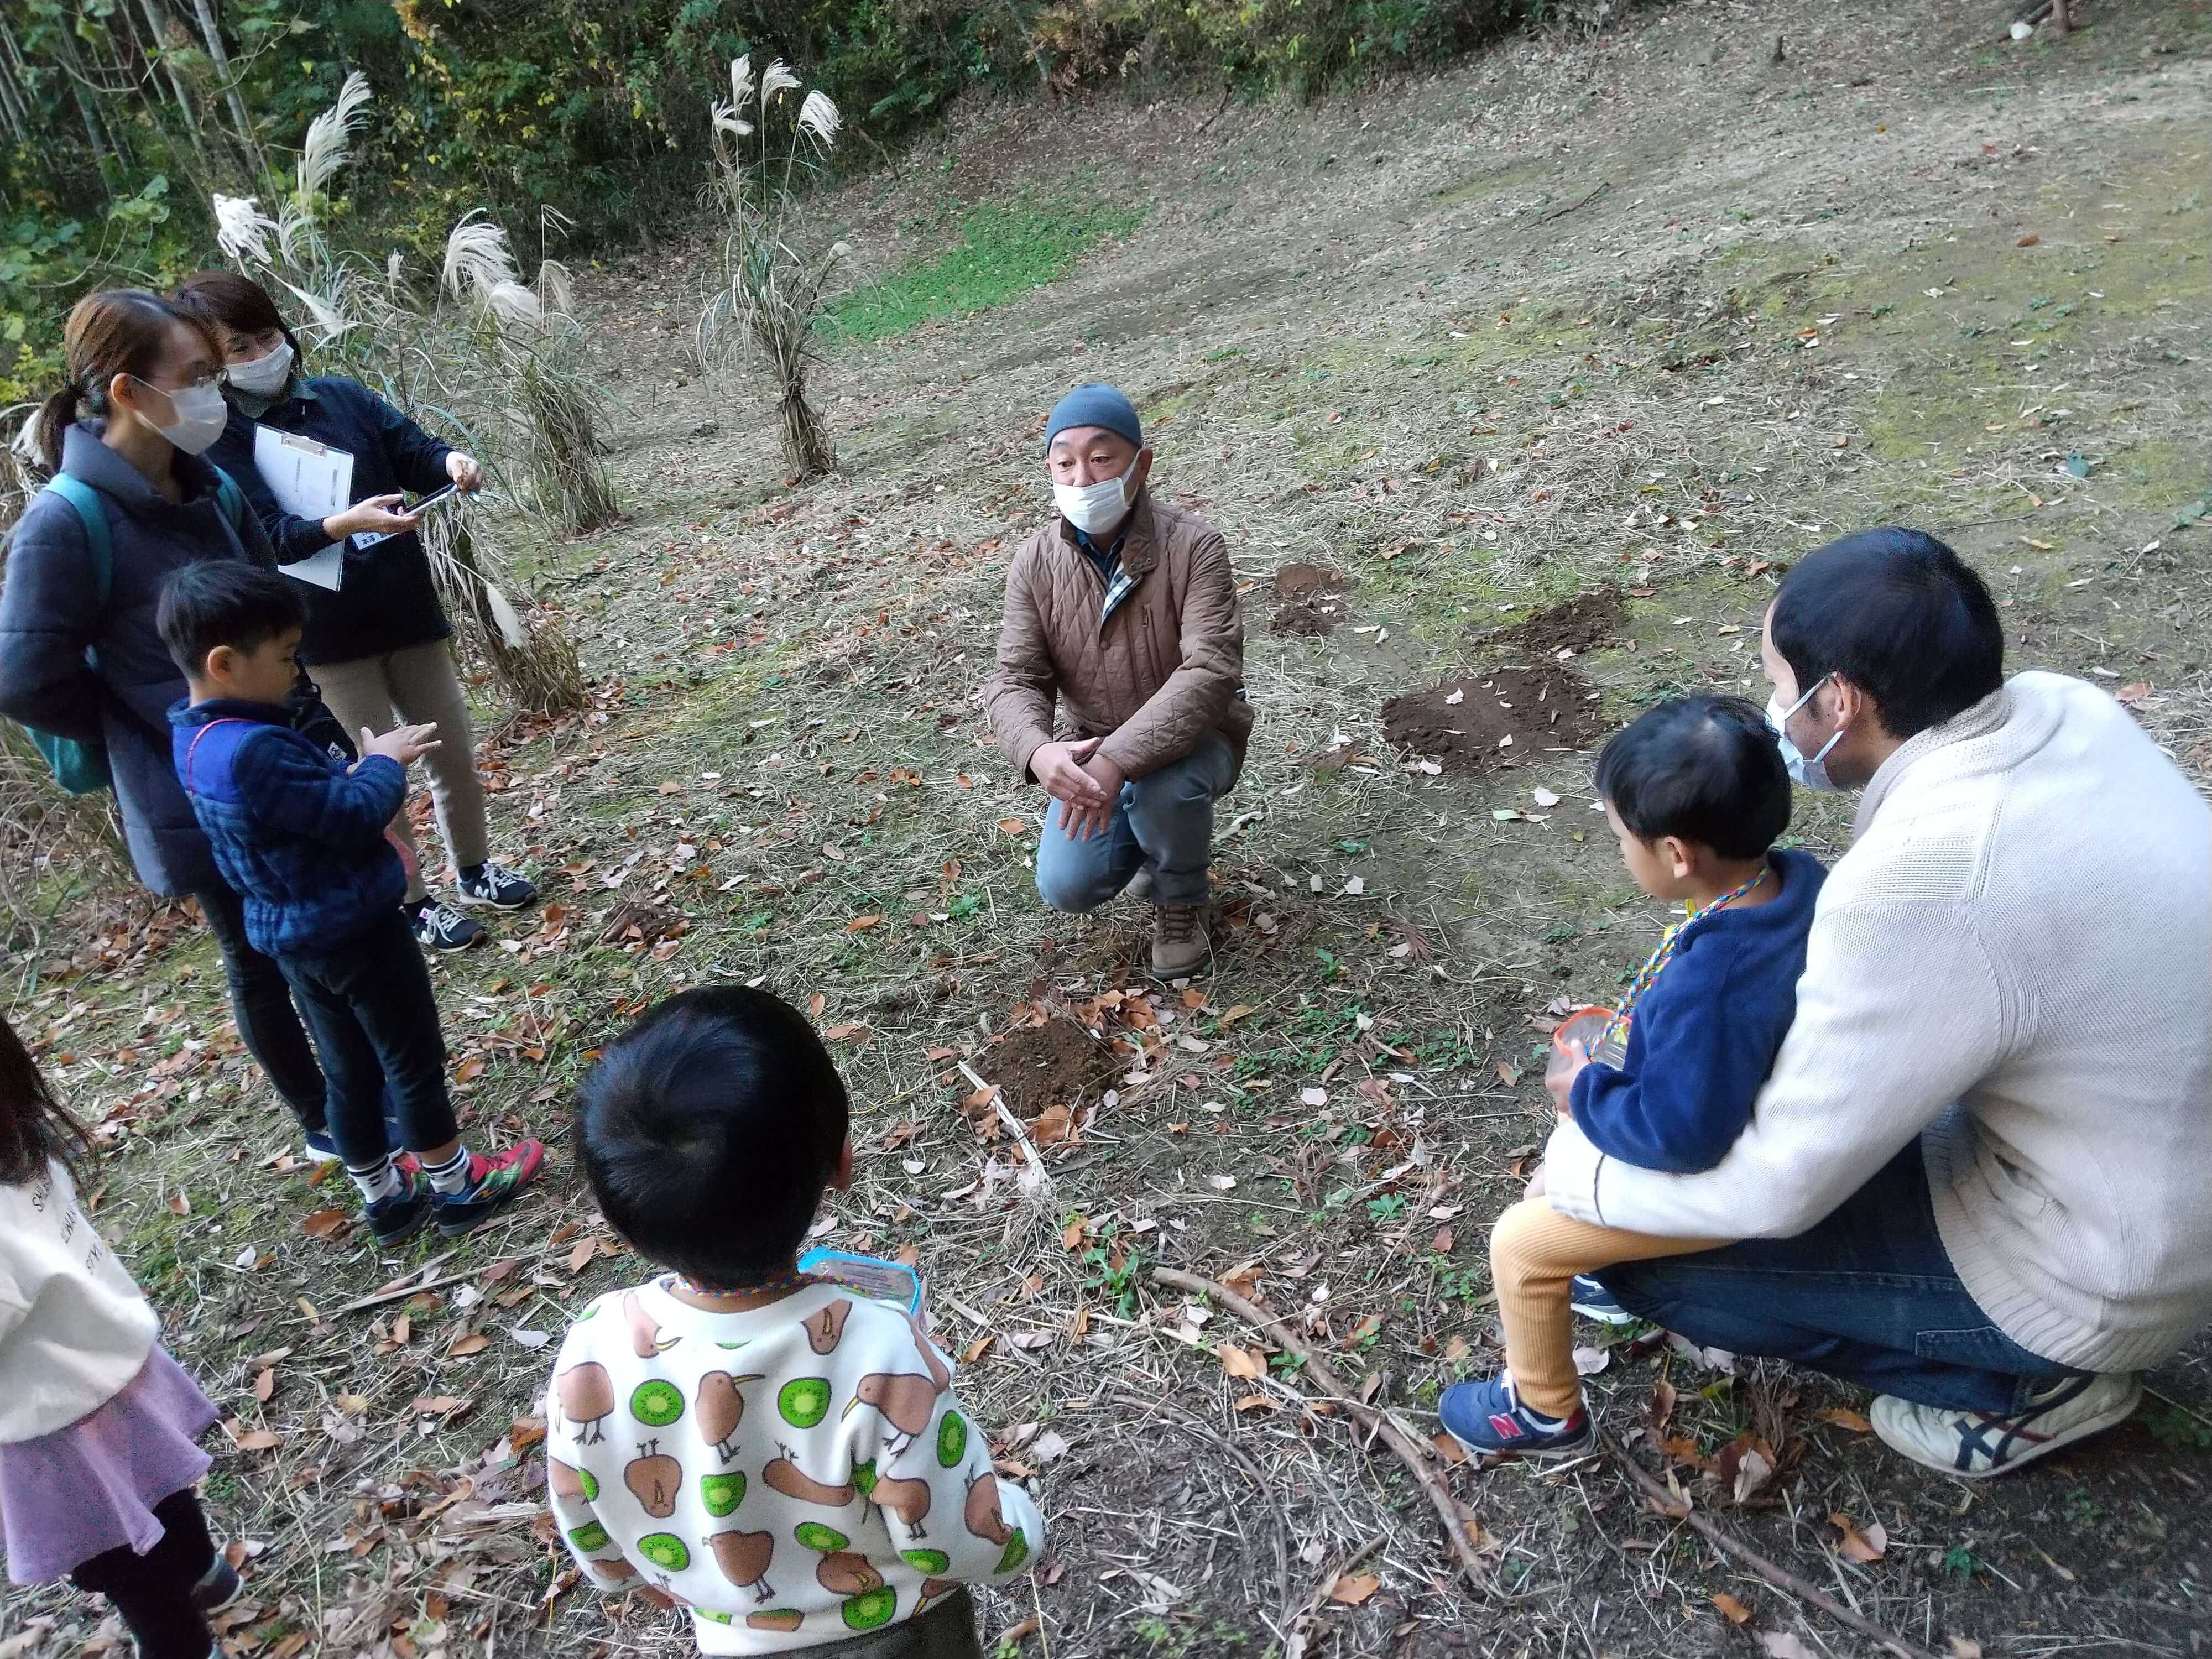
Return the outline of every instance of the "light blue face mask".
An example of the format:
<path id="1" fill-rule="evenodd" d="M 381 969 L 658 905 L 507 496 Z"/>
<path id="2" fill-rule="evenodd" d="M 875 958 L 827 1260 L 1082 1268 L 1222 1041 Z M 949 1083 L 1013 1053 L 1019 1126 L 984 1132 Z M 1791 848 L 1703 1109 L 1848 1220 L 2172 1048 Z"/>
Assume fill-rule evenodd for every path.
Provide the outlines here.
<path id="1" fill-rule="evenodd" d="M 1788 772 L 1796 781 L 1815 792 L 1838 792 L 1841 788 L 1829 775 L 1823 761 L 1844 734 L 1838 728 L 1814 756 L 1807 757 L 1796 745 L 1786 732 L 1786 721 L 1806 706 L 1831 676 L 1826 674 L 1785 710 L 1780 704 L 1778 694 L 1771 696 L 1765 710 L 1766 720 L 1775 732 Z"/>

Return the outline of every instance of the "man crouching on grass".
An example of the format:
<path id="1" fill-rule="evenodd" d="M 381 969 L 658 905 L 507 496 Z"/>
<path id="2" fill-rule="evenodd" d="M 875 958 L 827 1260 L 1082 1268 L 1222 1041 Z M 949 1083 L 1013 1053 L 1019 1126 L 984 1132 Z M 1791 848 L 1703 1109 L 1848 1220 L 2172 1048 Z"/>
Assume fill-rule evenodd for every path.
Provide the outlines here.
<path id="1" fill-rule="evenodd" d="M 1236 781 L 1255 716 L 1243 692 L 1243 621 L 1223 538 L 1197 516 L 1152 497 L 1145 488 L 1153 459 L 1133 404 L 1114 387 L 1093 383 L 1061 398 L 1048 422 L 1046 466 L 1058 512 L 1023 541 L 1010 566 L 996 672 L 984 691 L 994 736 L 1010 763 L 1052 796 L 1036 855 L 1036 884 L 1046 904 L 1060 912 L 1088 913 L 1121 891 L 1155 902 L 1152 968 L 1167 979 L 1192 975 L 1206 961 L 1209 859 L 1214 804 Z M 1054 731 L 1055 700 L 1066 709 L 1064 732 Z"/>

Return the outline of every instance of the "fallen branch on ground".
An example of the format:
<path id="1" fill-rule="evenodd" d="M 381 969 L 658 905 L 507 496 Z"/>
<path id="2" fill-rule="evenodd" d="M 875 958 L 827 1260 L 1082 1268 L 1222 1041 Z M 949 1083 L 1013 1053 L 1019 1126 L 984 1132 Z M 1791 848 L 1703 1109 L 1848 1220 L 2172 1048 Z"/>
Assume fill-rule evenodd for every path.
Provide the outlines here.
<path id="1" fill-rule="evenodd" d="M 1264 1333 L 1285 1350 L 1297 1356 L 1327 1395 L 1382 1438 L 1413 1474 L 1440 1517 L 1453 1553 L 1470 1583 L 1479 1590 L 1489 1590 L 1488 1578 L 1431 1448 L 1407 1434 L 1388 1413 L 1360 1401 L 1310 1347 L 1274 1317 L 1249 1300 L 1208 1278 L 1157 1265 L 1149 1270 L 1155 1279 L 1208 1297 Z"/>
<path id="2" fill-rule="evenodd" d="M 1573 202 L 1540 214 L 1534 222 L 1542 223 L 1569 215 L 1592 203 L 1610 190 L 1609 181 L 1603 181 L 1585 195 Z"/>
<path id="3" fill-rule="evenodd" d="M 1602 1443 L 1632 1480 L 1670 1516 L 1686 1523 L 1717 1548 L 1743 1563 L 1777 1589 L 1814 1607 L 1901 1659 L 1936 1659 L 1935 1656 L 1872 1623 L 1816 1587 L 1764 1557 L 1693 1509 L 1650 1474 L 1613 1435 L 1601 1433 Z"/>

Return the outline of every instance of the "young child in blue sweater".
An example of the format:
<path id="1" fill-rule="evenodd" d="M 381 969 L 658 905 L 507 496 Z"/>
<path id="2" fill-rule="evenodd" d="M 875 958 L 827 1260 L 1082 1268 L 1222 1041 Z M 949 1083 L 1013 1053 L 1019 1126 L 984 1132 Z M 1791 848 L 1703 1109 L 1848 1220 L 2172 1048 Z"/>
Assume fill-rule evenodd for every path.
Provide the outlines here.
<path id="1" fill-rule="evenodd" d="M 479 1226 L 539 1173 L 545 1149 L 532 1139 L 495 1158 L 473 1154 L 462 1144 L 444 1079 L 447 1054 L 426 964 L 398 906 L 408 873 L 386 826 L 407 794 L 407 765 L 437 745 L 434 726 L 404 726 L 380 736 L 361 731 L 361 760 L 349 767 L 294 728 L 284 703 L 295 677 L 304 612 L 291 580 L 258 567 L 213 560 L 181 568 L 162 589 L 156 627 L 186 679 L 189 699 L 171 708 L 173 765 L 225 879 L 242 895 L 248 940 L 279 964 L 307 1023 L 327 1077 L 326 1116 L 340 1157 L 362 1196 L 368 1228 L 380 1245 L 401 1243 L 433 1218 L 447 1237 Z M 386 1139 L 381 1099 L 388 1085 L 405 1146 L 420 1170 L 395 1161 Z"/>
<path id="2" fill-rule="evenodd" d="M 1657 705 L 1615 736 L 1602 752 L 1595 780 L 1629 873 L 1646 892 L 1686 907 L 1632 981 L 1596 1047 L 1618 1060 L 1605 1064 L 1575 1044 L 1573 1066 L 1548 1082 L 1559 1108 L 1604 1155 L 1651 1170 L 1688 1174 L 1714 1167 L 1741 1133 L 1790 1024 L 1823 868 L 1812 856 L 1772 847 L 1790 823 L 1790 780 L 1764 711 L 1741 699 L 1699 694 Z M 1705 1249 L 1729 1241 L 1659 1237 L 1589 1224 L 1557 1212 L 1543 1194 L 1540 1171 L 1525 1197 L 1502 1215 L 1492 1235 L 1492 1262 L 1509 1368 L 1497 1377 L 1452 1385 L 1438 1404 L 1443 1426 L 1472 1451 L 1559 1455 L 1588 1449 L 1595 1438 L 1571 1354 L 1571 1305 L 1609 1316 L 1601 1285 L 1580 1277 L 1607 1266 Z"/>

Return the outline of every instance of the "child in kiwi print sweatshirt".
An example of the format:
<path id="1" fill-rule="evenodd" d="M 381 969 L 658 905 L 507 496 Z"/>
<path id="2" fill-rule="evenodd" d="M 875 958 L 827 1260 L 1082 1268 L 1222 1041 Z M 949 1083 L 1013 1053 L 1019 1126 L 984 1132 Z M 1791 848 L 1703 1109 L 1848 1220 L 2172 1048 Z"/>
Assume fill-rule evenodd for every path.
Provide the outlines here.
<path id="1" fill-rule="evenodd" d="M 794 1262 L 823 1188 L 849 1183 L 851 1158 L 842 1084 L 805 1018 L 766 992 L 724 986 L 685 992 L 660 1004 L 607 1048 L 585 1089 L 576 1117 L 580 1152 L 605 1216 L 641 1254 L 672 1269 L 641 1285 L 599 1297 L 576 1319 L 556 1359 L 546 1408 L 551 1504 L 560 1528 L 586 1577 L 605 1590 L 639 1589 L 690 1611 L 703 1653 L 839 1652 L 896 1623 L 912 1621 L 919 1654 L 981 1656 L 967 1583 L 1016 1577 L 1042 1556 L 1044 1525 L 1030 1497 L 994 1473 L 987 1438 L 953 1394 L 951 1366 L 908 1309 L 796 1272 Z"/>

